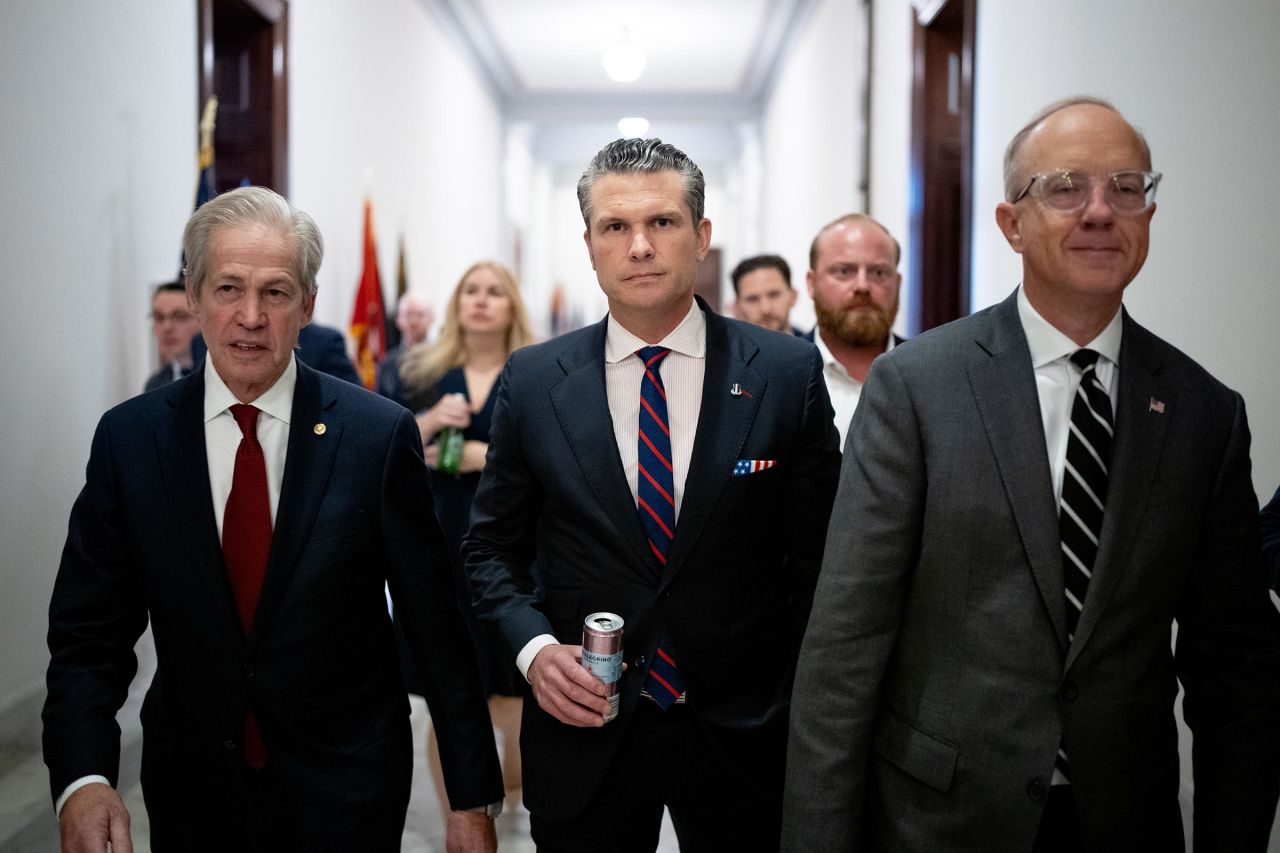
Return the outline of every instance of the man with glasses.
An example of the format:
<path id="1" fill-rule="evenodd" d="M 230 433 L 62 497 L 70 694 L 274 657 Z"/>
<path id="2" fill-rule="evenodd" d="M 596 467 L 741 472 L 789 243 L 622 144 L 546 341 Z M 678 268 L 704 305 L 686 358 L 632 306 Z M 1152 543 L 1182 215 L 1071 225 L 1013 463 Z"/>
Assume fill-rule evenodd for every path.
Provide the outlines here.
<path id="1" fill-rule="evenodd" d="M 192 370 L 191 340 L 199 328 L 197 319 L 190 311 L 187 304 L 184 285 L 180 280 L 158 284 L 153 294 L 150 318 L 157 345 L 160 367 L 145 383 L 144 390 L 148 391 L 180 378 Z"/>
<path id="2" fill-rule="evenodd" d="M 1267 594 L 1249 466 L 1249 436 L 1242 399 L 1180 352 L 1136 323 L 1122 307 L 1122 295 L 1145 261 L 1158 181 L 1145 139 L 1106 102 L 1081 97 L 1048 106 L 1014 137 L 1005 154 L 1005 195 L 995 219 L 1023 265 L 1022 285 L 1002 303 L 899 346 L 873 364 L 853 419 L 822 567 L 793 692 L 783 849 L 937 851 L 1184 850 L 1175 698 L 1180 680 L 1186 692 L 1184 713 L 1194 735 L 1194 841 L 1196 850 L 1265 851 L 1280 789 L 1280 619 Z"/>

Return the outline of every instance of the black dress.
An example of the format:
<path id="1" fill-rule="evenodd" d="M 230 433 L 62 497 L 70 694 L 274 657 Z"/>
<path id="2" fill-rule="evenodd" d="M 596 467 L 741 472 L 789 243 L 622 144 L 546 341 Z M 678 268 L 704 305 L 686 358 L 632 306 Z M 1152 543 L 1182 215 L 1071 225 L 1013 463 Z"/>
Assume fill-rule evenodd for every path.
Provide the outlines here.
<path id="1" fill-rule="evenodd" d="M 469 526 L 471 505 L 480 479 L 480 471 L 451 475 L 432 469 L 431 480 L 436 511 L 452 557 L 456 593 L 476 646 L 481 673 L 487 695 L 521 696 L 524 682 L 511 656 L 503 648 L 494 629 L 476 617 L 471 608 L 469 582 L 462 564 L 460 546 Z M 463 368 L 457 367 L 446 372 L 435 385 L 411 401 L 412 408 L 419 412 L 429 408 L 447 394 L 461 394 L 470 402 Z M 499 375 L 480 411 L 472 411 L 470 424 L 464 431 L 464 440 L 489 442 L 492 415 L 502 379 Z M 422 695 L 422 686 L 402 644 L 402 660 L 408 692 Z"/>

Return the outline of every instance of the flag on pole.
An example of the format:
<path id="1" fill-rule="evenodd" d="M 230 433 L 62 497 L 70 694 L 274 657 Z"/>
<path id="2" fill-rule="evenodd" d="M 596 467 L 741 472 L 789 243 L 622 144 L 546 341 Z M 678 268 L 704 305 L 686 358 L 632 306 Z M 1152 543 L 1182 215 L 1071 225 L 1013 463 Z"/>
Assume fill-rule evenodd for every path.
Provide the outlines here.
<path id="1" fill-rule="evenodd" d="M 200 125 L 200 144 L 198 158 L 198 176 L 195 197 L 194 208 L 198 208 L 216 195 L 214 168 L 215 155 L 214 146 L 214 133 L 218 103 L 216 96 L 211 96 L 206 103 Z"/>
<path id="2" fill-rule="evenodd" d="M 386 321 L 386 346 L 388 351 L 400 344 L 401 334 L 395 322 L 400 300 L 408 292 L 407 273 L 403 235 L 400 235 L 398 245 L 397 269 L 396 274 L 396 297 Z"/>
<path id="3" fill-rule="evenodd" d="M 376 383 L 376 367 L 386 352 L 385 329 L 386 315 L 378 272 L 371 201 L 366 199 L 364 205 L 364 252 L 363 269 L 357 289 L 350 325 L 350 333 L 355 346 L 357 371 L 365 387 L 372 390 Z"/>

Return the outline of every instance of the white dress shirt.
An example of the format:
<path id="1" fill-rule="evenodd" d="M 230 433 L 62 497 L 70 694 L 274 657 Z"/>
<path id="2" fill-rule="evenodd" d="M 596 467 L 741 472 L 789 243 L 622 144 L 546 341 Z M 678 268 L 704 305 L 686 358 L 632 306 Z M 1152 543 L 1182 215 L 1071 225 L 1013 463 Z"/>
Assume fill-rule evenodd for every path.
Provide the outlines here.
<path id="1" fill-rule="evenodd" d="M 242 437 L 239 427 L 229 407 L 240 402 L 227 387 L 217 372 L 212 360 L 206 358 L 204 408 L 205 441 L 213 506 L 220 540 L 222 536 L 225 506 L 231 491 L 236 453 Z M 284 372 L 275 384 L 250 404 L 258 408 L 257 438 L 264 452 L 271 519 L 274 528 L 285 464 L 291 415 L 297 372 L 295 359 L 290 359 Z"/>
<path id="2" fill-rule="evenodd" d="M 672 350 L 659 367 L 666 395 L 671 444 L 676 516 L 678 520 L 699 417 L 705 373 L 706 317 L 695 302 L 681 322 L 657 344 Z M 649 344 L 626 329 L 610 314 L 607 320 L 605 351 L 606 394 L 618 449 L 634 503 L 638 496 L 638 439 L 641 384 L 645 366 L 635 352 Z M 532 638 L 517 655 L 517 666 L 527 679 L 529 665 L 541 649 L 558 642 L 553 635 L 545 634 Z"/>
<path id="3" fill-rule="evenodd" d="M 838 361 L 825 343 L 820 328 L 814 327 L 814 342 L 818 349 L 823 363 L 823 373 L 834 413 L 834 421 L 839 433 L 839 448 L 843 450 L 853 415 L 860 397 L 863 383 L 850 375 L 842 363 Z M 896 339 L 890 330 L 884 352 L 888 352 L 894 348 Z"/>
<path id="4" fill-rule="evenodd" d="M 1055 505 L 1060 499 L 1072 406 L 1081 380 L 1081 373 L 1070 361 L 1070 356 L 1081 347 L 1042 317 L 1028 301 L 1023 290 L 1019 288 L 1017 299 L 1020 320 L 1026 336 L 1034 370 L 1052 479 Z M 1118 378 L 1119 357 L 1123 326 L 1122 313 L 1119 309 L 1101 333 L 1084 347 L 1100 353 L 1095 372 L 1112 402 L 1113 416 Z"/>
<path id="5" fill-rule="evenodd" d="M 239 427 L 228 407 L 239 402 L 218 374 L 211 358 L 206 358 L 204 374 L 204 428 L 211 492 L 220 542 L 222 537 L 225 506 L 231 491 L 236 453 L 242 437 Z M 265 457 L 271 519 L 274 528 L 286 458 L 291 412 L 297 374 L 296 363 L 291 358 L 284 372 L 274 385 L 251 403 L 259 409 L 257 435 Z M 89 783 L 111 784 L 104 775 L 89 775 L 75 780 L 64 789 L 55 804 L 55 811 L 59 816 L 63 806 L 72 793 Z"/>

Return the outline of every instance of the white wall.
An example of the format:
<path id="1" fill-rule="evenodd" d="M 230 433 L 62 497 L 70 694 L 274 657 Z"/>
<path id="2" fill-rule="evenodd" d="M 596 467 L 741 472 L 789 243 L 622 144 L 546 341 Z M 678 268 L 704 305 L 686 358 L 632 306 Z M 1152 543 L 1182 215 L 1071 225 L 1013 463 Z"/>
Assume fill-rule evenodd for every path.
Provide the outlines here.
<path id="1" fill-rule="evenodd" d="M 6 0 L 0 9 L 0 106 L 6 132 L 0 135 L 0 169 L 5 187 L 0 202 L 0 265 L 4 302 L 0 336 L 0 400 L 0 590 L 0 710 L 21 694 L 40 687 L 46 663 L 47 608 L 72 502 L 82 485 L 92 431 L 102 411 L 140 390 L 154 359 L 147 321 L 151 285 L 177 275 L 180 238 L 194 195 L 196 145 L 195 4 L 132 0 L 104 4 L 93 0 Z"/>
<path id="2" fill-rule="evenodd" d="M 429 295 L 439 315 L 463 271 L 474 261 L 487 258 L 511 264 L 514 252 L 504 229 L 502 186 L 503 120 L 491 97 L 460 52 L 418 0 L 371 0 L 358 4 L 318 0 L 294 0 L 290 4 L 290 193 L 294 202 L 315 218 L 326 240 L 326 256 L 320 272 L 316 320 L 346 331 L 363 262 L 362 200 L 370 190 L 383 291 L 389 301 L 394 298 L 397 242 L 404 235 L 410 289 Z"/>
<path id="3" fill-rule="evenodd" d="M 788 49 L 776 83 L 769 96 L 762 123 L 763 174 L 761 251 L 783 255 L 791 266 L 793 283 L 800 295 L 791 317 L 793 324 L 804 329 L 813 326 L 813 309 L 804 287 L 809 245 L 820 226 L 845 213 L 862 210 L 861 179 L 863 156 L 863 91 L 866 63 L 865 19 L 862 4 L 840 0 L 820 0 L 804 21 L 794 44 Z M 726 258 L 728 270 L 741 258 Z"/>
<path id="4" fill-rule="evenodd" d="M 1126 293 L 1126 304 L 1136 320 L 1182 349 L 1246 398 L 1252 428 L 1255 489 L 1268 499 L 1280 481 L 1280 337 L 1275 330 L 1280 314 L 1280 238 L 1280 176 L 1273 143 L 1280 135 L 1280 63 L 1276 58 L 1275 35 L 1280 32 L 1280 5 L 1271 0 L 1239 0 L 1227 12 L 1219 5 L 1158 0 L 984 0 L 978 5 L 975 140 L 975 192 L 972 307 L 976 310 L 1005 297 L 1020 279 L 1020 262 L 995 227 L 993 210 L 1000 197 L 1000 157 L 1008 140 L 1038 108 L 1058 98 L 1083 92 L 1108 98 L 1149 137 L 1156 169 L 1164 172 L 1147 265 Z M 1063 51 L 1052 50 L 1051 30 L 1064 26 L 1084 34 Z"/>
<path id="5" fill-rule="evenodd" d="M 869 202 L 867 212 L 878 220 L 898 239 L 903 251 L 899 270 L 903 280 L 899 298 L 900 311 L 896 327 L 900 333 L 905 333 L 907 309 L 913 302 L 910 262 L 912 256 L 910 226 L 911 207 L 910 202 L 913 13 L 910 4 L 901 0 L 872 0 L 872 43 Z"/>

